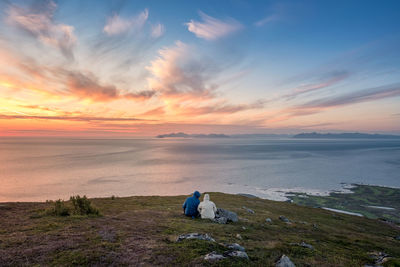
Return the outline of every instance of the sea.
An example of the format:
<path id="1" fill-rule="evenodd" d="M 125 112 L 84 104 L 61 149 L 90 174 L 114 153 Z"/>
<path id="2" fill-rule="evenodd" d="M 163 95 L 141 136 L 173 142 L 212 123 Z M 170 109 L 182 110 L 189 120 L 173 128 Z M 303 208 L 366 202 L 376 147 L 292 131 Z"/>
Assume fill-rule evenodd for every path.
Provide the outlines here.
<path id="1" fill-rule="evenodd" d="M 196 190 L 203 192 L 220 192 L 249 194 L 264 198 L 284 201 L 288 192 L 301 192 L 318 195 L 325 195 L 333 191 L 347 191 L 350 184 L 365 184 L 400 187 L 400 139 L 307 139 L 283 138 L 168 138 L 103 139 L 39 137 L 1 137 L 0 142 L 0 202 L 21 201 L 41 201 L 61 199 L 68 199 L 72 195 L 85 195 L 89 197 L 99 197 L 145 195 L 187 195 Z"/>

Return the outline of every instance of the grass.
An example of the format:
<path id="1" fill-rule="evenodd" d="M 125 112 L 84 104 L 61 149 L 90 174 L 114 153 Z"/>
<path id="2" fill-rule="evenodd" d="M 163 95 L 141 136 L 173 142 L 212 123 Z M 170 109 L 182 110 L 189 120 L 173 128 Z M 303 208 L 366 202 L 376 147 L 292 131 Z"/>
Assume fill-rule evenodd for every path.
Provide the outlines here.
<path id="1" fill-rule="evenodd" d="M 272 266 L 282 254 L 287 254 L 297 266 L 360 266 L 374 263 L 370 253 L 383 252 L 393 256 L 384 266 L 400 266 L 400 242 L 393 237 L 400 235 L 400 226 L 378 220 L 334 213 L 329 211 L 283 202 L 278 202 L 221 193 L 210 193 L 211 197 L 218 207 L 228 209 L 237 213 L 240 219 L 238 223 L 222 225 L 206 220 L 188 218 L 182 215 L 181 206 L 186 196 L 163 197 L 156 196 L 140 197 L 121 197 L 90 199 L 91 203 L 101 211 L 102 216 L 85 216 L 74 214 L 70 216 L 49 216 L 44 212 L 53 207 L 55 203 L 1 203 L 0 208 L 0 266 L 43 265 L 67 266 L 74 265 L 168 265 L 211 265 L 202 260 L 204 255 L 212 251 L 225 252 L 224 243 L 238 243 L 246 248 L 250 260 L 225 259 L 214 264 L 216 266 Z M 175 242 L 178 235 L 191 232 L 208 233 L 218 242 L 214 243 L 203 241 L 187 240 L 179 243 Z M 312 245 L 314 250 L 292 245 L 303 241 Z M 278 219 L 281 214 L 290 219 L 293 224 L 286 224 Z M 248 213 L 242 206 L 255 210 L 255 214 Z M 272 224 L 266 223 L 265 218 L 272 218 Z M 65 206 L 72 206 L 71 201 L 66 201 Z M 242 239 L 236 238 L 237 234 L 241 235 Z"/>

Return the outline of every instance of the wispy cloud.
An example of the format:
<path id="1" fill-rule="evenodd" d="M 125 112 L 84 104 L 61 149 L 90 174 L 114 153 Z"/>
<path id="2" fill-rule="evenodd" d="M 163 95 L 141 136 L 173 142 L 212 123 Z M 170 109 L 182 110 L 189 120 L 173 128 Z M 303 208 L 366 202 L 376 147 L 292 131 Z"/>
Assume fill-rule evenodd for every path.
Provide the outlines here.
<path id="1" fill-rule="evenodd" d="M 73 26 L 55 22 L 53 18 L 57 5 L 52 1 L 46 1 L 45 4 L 40 6 L 42 8 L 35 7 L 29 8 L 25 8 L 14 5 L 9 6 L 7 13 L 8 15 L 7 19 L 10 23 L 26 31 L 46 45 L 52 46 L 58 49 L 68 58 L 73 58 L 73 49 L 76 43 L 77 39 L 74 33 L 74 28 Z"/>
<path id="2" fill-rule="evenodd" d="M 273 15 L 269 15 L 258 21 L 254 23 L 255 26 L 260 27 L 272 22 L 276 21 L 280 19 L 280 16 L 277 14 L 271 14 Z"/>
<path id="3" fill-rule="evenodd" d="M 144 101 L 150 99 L 155 95 L 156 91 L 146 89 L 137 91 L 125 90 L 118 88 L 113 84 L 101 82 L 96 75 L 89 71 L 81 71 L 77 69 L 71 70 L 61 66 L 45 66 L 29 58 L 19 59 L 14 57 L 15 61 L 9 61 L 8 69 L 14 73 L 18 73 L 23 75 L 16 76 L 12 74 L 8 74 L 0 71 L 0 86 L 11 88 L 16 91 L 21 90 L 30 90 L 37 93 L 55 97 L 64 96 L 71 96 L 80 99 L 89 99 L 95 102 L 105 102 L 120 99 L 126 99 L 138 101 Z M 2 51 L 0 46 L 0 52 Z"/>
<path id="4" fill-rule="evenodd" d="M 212 17 L 202 12 L 198 12 L 203 21 L 201 22 L 192 20 L 185 24 L 190 32 L 194 33 L 197 37 L 202 38 L 208 40 L 215 40 L 232 34 L 240 30 L 245 27 L 241 23 L 231 18 L 224 20 L 220 20 Z"/>
<path id="5" fill-rule="evenodd" d="M 217 103 L 210 105 L 195 107 L 188 106 L 184 107 L 180 107 L 181 111 L 184 115 L 191 116 L 198 116 L 210 114 L 232 114 L 248 110 L 260 109 L 264 108 L 264 102 L 261 100 L 253 103 L 247 104 L 232 104 L 224 102 Z"/>
<path id="6" fill-rule="evenodd" d="M 160 92 L 162 96 L 172 96 L 180 98 L 208 98 L 212 96 L 216 88 L 216 85 L 210 82 L 210 77 L 215 69 L 212 64 L 208 64 L 195 57 L 194 52 L 191 47 L 179 41 L 172 47 L 164 48 L 159 51 L 159 57 L 153 61 L 151 63 L 147 68 L 152 76 L 148 80 L 150 88 Z"/>
<path id="7" fill-rule="evenodd" d="M 353 92 L 334 97 L 323 98 L 315 100 L 310 101 L 304 104 L 299 106 L 299 108 L 326 108 L 338 106 L 342 106 L 352 104 L 377 100 L 385 98 L 395 97 L 400 96 L 400 83 L 399 83 L 371 88 L 366 89 Z"/>
<path id="8" fill-rule="evenodd" d="M 303 84 L 295 88 L 292 92 L 285 95 L 283 97 L 289 100 L 298 96 L 299 95 L 318 90 L 329 87 L 342 81 L 346 79 L 351 75 L 348 71 L 334 71 L 324 75 L 315 82 L 311 83 Z"/>
<path id="9" fill-rule="evenodd" d="M 137 101 L 143 101 L 149 99 L 156 93 L 152 90 L 144 90 L 136 92 L 126 93 L 112 85 L 102 85 L 94 74 L 89 72 L 83 73 L 85 72 L 62 70 L 58 70 L 57 75 L 61 74 L 61 78 L 65 80 L 68 90 L 71 94 L 80 98 L 85 98 L 100 102 L 105 101 L 109 101 L 123 98 L 136 100 Z"/>
<path id="10" fill-rule="evenodd" d="M 117 35 L 129 32 L 130 31 L 135 31 L 139 30 L 143 27 L 147 20 L 149 15 L 148 9 L 146 9 L 136 16 L 129 18 L 124 18 L 118 15 L 119 14 L 114 14 L 113 16 L 108 18 L 107 22 L 103 29 L 103 30 L 106 34 L 111 36 L 113 35 Z"/>
<path id="11" fill-rule="evenodd" d="M 165 26 L 163 24 L 159 23 L 157 24 L 152 26 L 151 36 L 155 38 L 158 38 L 162 36 L 165 32 Z"/>

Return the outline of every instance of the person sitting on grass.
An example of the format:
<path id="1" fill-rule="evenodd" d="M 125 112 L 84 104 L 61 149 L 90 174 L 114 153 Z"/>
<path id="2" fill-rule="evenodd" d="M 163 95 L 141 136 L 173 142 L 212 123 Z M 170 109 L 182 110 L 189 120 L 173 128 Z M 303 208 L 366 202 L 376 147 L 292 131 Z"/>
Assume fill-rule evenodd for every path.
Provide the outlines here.
<path id="1" fill-rule="evenodd" d="M 202 219 L 213 219 L 215 218 L 215 214 L 217 210 L 216 205 L 211 201 L 210 200 L 209 194 L 205 194 L 204 197 L 203 201 L 199 204 L 198 209 Z"/>
<path id="2" fill-rule="evenodd" d="M 199 214 L 197 209 L 200 202 L 199 199 L 201 195 L 198 191 L 195 191 L 192 197 L 188 197 L 185 201 L 183 205 L 183 211 L 185 215 L 193 218 L 197 217 Z"/>

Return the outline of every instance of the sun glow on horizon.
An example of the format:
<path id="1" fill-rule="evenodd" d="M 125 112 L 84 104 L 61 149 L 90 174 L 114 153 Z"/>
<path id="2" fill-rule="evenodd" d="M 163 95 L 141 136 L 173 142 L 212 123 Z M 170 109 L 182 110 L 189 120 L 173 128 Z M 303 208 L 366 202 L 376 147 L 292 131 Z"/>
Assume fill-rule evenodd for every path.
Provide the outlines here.
<path id="1" fill-rule="evenodd" d="M 324 20 L 324 16 L 336 17 L 360 7 L 350 4 L 346 10 L 327 9 L 321 2 L 299 4 L 291 3 L 272 14 L 262 13 L 272 5 L 265 3 L 252 3 L 244 10 L 231 1 L 215 3 L 215 10 L 227 10 L 219 13 L 200 3 L 183 6 L 186 16 L 169 17 L 156 2 L 148 5 L 128 3 L 119 11 L 102 3 L 94 11 L 90 2 L 69 1 L 60 5 L 52 1 L 27 1 L 15 3 L 2 2 L 0 17 L 0 89 L 0 136 L 36 135 L 57 136 L 139 136 L 181 131 L 191 133 L 290 133 L 302 131 L 355 131 L 400 133 L 400 53 L 398 49 L 400 38 L 397 31 L 398 21 L 395 13 L 379 3 L 369 3 L 364 6 L 365 12 L 352 19 L 342 18 L 347 27 Z M 369 23 L 371 17 L 379 19 L 380 28 L 367 31 L 365 27 L 360 28 L 358 21 Z M 306 14 L 306 5 L 311 5 L 321 13 Z M 373 10 L 381 8 L 387 14 L 384 18 Z M 332 44 L 327 36 L 335 36 L 337 45 Z M 315 40 L 306 40 L 310 30 Z M 347 38 L 346 33 L 355 36 L 353 41 Z M 290 33 L 296 37 L 296 42 L 289 38 Z M 322 32 L 320 27 L 325 27 L 326 33 Z M 171 3 L 171 9 L 178 3 Z"/>

